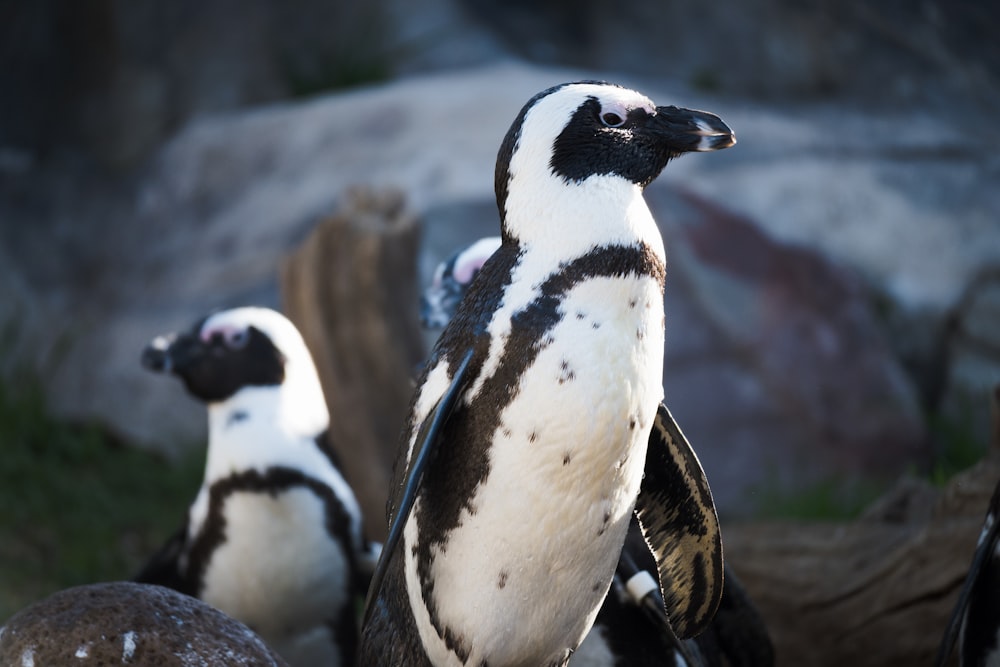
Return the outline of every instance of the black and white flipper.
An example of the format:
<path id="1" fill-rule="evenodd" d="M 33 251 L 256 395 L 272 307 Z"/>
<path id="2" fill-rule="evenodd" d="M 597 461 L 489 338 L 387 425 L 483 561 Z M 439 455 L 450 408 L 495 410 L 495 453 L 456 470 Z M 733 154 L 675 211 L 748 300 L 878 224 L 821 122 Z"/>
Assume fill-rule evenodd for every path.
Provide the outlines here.
<path id="1" fill-rule="evenodd" d="M 660 403 L 650 436 L 643 478 L 636 504 L 635 511 L 647 542 L 651 547 L 659 572 L 659 579 L 668 616 L 675 631 L 681 638 L 692 637 L 702 632 L 715 615 L 723 589 L 723 558 L 720 528 L 709 485 L 696 455 L 664 404 Z"/>
<path id="2" fill-rule="evenodd" d="M 406 482 L 385 541 L 382 547 L 382 556 L 378 561 L 369 586 L 365 604 L 364 619 L 368 620 L 372 607 L 372 601 L 380 589 L 391 557 L 402 536 L 402 530 L 409 517 L 425 471 L 437 450 L 438 441 L 443 435 L 444 424 L 455 408 L 459 397 L 466 388 L 467 372 L 472 355 L 471 350 L 461 362 L 452 379 L 451 385 L 439 401 L 432 409 L 422 424 L 415 443 L 414 452 L 405 476 Z"/>

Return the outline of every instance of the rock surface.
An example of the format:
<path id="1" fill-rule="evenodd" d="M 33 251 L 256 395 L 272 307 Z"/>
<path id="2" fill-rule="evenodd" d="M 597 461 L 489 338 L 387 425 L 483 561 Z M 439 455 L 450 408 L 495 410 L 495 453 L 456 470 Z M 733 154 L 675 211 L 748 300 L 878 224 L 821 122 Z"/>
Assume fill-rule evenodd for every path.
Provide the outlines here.
<path id="1" fill-rule="evenodd" d="M 796 479 L 789 451 L 815 471 L 829 464 L 835 473 L 871 467 L 885 475 L 920 458 L 923 435 L 913 395 L 892 356 L 900 341 L 880 332 L 866 289 L 887 300 L 904 323 L 936 323 L 977 272 L 1000 262 L 1000 226 L 996 222 L 1000 160 L 974 128 L 928 112 L 811 106 L 767 107 L 696 93 L 677 83 L 615 76 L 659 101 L 715 110 L 736 130 L 739 145 L 715 156 L 686 156 L 671 164 L 650 191 L 666 234 L 672 263 L 668 278 L 668 397 L 693 442 L 706 441 L 706 465 L 759 483 Z M 426 225 L 420 264 L 425 278 L 437 261 L 464 242 L 497 230 L 492 188 L 496 149 L 513 116 L 530 95 L 555 83 L 601 74 L 506 64 L 426 75 L 330 96 L 202 118 L 184 127 L 140 174 L 105 182 L 81 170 L 54 173 L 43 165 L 28 165 L 0 180 L 1 313 L 9 360 L 39 368 L 59 414 L 106 420 L 131 439 L 169 450 L 203 436 L 205 415 L 178 386 L 142 372 L 137 357 L 147 339 L 212 308 L 255 303 L 278 307 L 277 267 L 352 185 L 399 188 Z M 682 286 L 692 294 L 690 305 L 676 300 Z M 676 231 L 668 227 L 674 208 L 679 212 Z M 817 445 L 836 456 L 812 455 Z"/>
<path id="2" fill-rule="evenodd" d="M 667 312 L 664 385 L 668 404 L 698 452 L 720 507 L 729 512 L 751 509 L 756 493 L 803 491 L 819 483 L 893 479 L 908 468 L 926 466 L 930 452 L 914 389 L 895 358 L 858 277 L 810 250 L 773 241 L 748 219 L 688 191 L 652 186 L 646 194 L 668 247 Z"/>
<path id="3" fill-rule="evenodd" d="M 886 108 L 901 105 L 950 113 L 958 106 L 962 123 L 995 117 L 1000 101 L 1000 53 L 991 29 L 1000 19 L 1000 9 L 982 1 L 869 3 L 863 0 L 793 3 L 777 0 L 726 0 L 702 6 L 641 0 L 623 5 L 608 5 L 590 0 L 516 0 L 500 3 L 478 0 L 373 0 L 361 4 L 322 0 L 246 0 L 238 4 L 176 0 L 167 7 L 155 0 L 96 0 L 89 6 L 52 1 L 10 5 L 0 26 L 0 88 L 11 93 L 0 111 L 0 148 L 12 148 L 14 160 L 42 158 L 71 144 L 108 165 L 133 165 L 190 118 L 389 77 L 522 58 L 534 63 L 633 73 L 688 82 L 706 90 L 781 102 L 798 99 L 872 100 Z"/>
<path id="4" fill-rule="evenodd" d="M 982 461 L 954 477 L 944 488 L 935 488 L 924 482 L 904 480 L 854 522 L 738 522 L 724 528 L 727 559 L 764 616 L 775 645 L 778 666 L 803 665 L 830 667 L 847 664 L 886 667 L 933 664 L 967 574 L 1000 471 L 1000 461 L 995 450 Z M 948 665 L 959 665 L 955 650 Z"/>
<path id="5" fill-rule="evenodd" d="M 189 667 L 213 665 L 231 667 L 285 667 L 286 663 L 247 627 L 199 600 L 162 587 L 123 582 L 112 582 L 75 587 L 58 592 L 18 612 L 0 630 L 0 664 L 27 667 L 65 665 L 129 665 L 137 667 Z"/>

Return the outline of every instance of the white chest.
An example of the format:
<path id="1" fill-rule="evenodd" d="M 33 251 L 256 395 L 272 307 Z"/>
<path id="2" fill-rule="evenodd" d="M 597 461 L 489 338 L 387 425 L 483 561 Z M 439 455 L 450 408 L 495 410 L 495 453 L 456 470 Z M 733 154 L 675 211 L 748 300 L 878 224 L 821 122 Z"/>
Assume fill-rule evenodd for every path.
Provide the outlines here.
<path id="1" fill-rule="evenodd" d="M 611 580 L 641 480 L 648 434 L 662 393 L 663 313 L 661 288 L 654 279 L 593 278 L 572 288 L 562 301 L 562 318 L 549 332 L 532 364 L 522 377 L 515 399 L 503 409 L 490 454 L 490 472 L 473 496 L 471 510 L 463 510 L 459 525 L 441 548 L 432 547 L 433 598 L 440 623 L 459 636 L 471 652 L 464 664 L 547 664 L 560 661 L 586 635 Z M 462 664 L 437 636 L 421 597 L 415 560 L 407 547 L 406 576 L 418 627 L 435 664 Z M 408 546 L 417 540 L 415 521 L 410 521 L 404 534 Z"/>
<path id="2" fill-rule="evenodd" d="M 297 635 L 325 625 L 348 601 L 348 560 L 341 544 L 332 540 L 325 529 L 325 508 L 320 499 L 309 489 L 293 488 L 276 494 L 236 492 L 225 500 L 226 540 L 212 555 L 205 572 L 205 587 L 201 596 L 204 600 L 253 628 L 269 643 L 286 643 Z"/>

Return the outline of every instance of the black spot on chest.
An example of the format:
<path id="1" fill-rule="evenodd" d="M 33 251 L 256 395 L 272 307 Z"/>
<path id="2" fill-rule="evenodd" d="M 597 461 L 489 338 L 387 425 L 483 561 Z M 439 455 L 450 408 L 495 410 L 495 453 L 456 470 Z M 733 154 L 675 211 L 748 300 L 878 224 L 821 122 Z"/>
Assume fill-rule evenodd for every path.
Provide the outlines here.
<path id="1" fill-rule="evenodd" d="M 575 372 L 570 365 L 569 361 L 565 360 L 561 360 L 560 373 L 558 377 L 558 383 L 561 385 L 567 382 L 574 380 L 576 376 Z"/>
<path id="2" fill-rule="evenodd" d="M 594 278 L 636 276 L 652 277 L 662 288 L 665 275 L 665 266 L 648 246 L 602 246 L 558 269 L 542 283 L 535 298 L 511 317 L 509 334 L 495 374 L 485 379 L 474 403 L 460 405 L 445 426 L 440 450 L 435 463 L 427 471 L 423 484 L 421 508 L 417 513 L 422 541 L 427 544 L 443 541 L 446 533 L 458 525 L 459 514 L 489 471 L 489 449 L 493 435 L 500 429 L 506 434 L 512 430 L 501 423 L 500 414 L 516 397 L 522 376 L 532 366 L 540 351 L 553 343 L 550 333 L 564 316 L 561 304 L 567 293 L 578 284 Z M 483 268 L 483 276 L 474 283 L 453 322 L 445 330 L 426 368 L 433 368 L 443 357 L 453 369 L 470 345 L 475 352 L 469 369 L 473 377 L 480 373 L 489 351 L 490 339 L 486 330 L 503 297 L 518 258 L 516 249 L 503 246 Z M 558 382 L 568 382 L 577 377 L 569 360 L 562 360 Z M 419 425 L 410 423 L 406 440 Z"/>
<path id="3" fill-rule="evenodd" d="M 245 422 L 249 420 L 249 414 L 243 410 L 233 410 L 228 416 L 226 423 L 226 428 L 229 428 L 235 425 Z"/>

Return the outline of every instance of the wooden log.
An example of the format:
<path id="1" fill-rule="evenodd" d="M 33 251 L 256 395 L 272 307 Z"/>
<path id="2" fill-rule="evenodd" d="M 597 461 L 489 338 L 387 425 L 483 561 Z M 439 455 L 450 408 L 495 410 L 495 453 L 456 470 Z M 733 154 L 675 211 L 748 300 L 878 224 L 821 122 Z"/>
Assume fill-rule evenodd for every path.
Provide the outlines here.
<path id="1" fill-rule="evenodd" d="M 727 559 L 764 616 L 776 649 L 777 665 L 807 665 L 819 667 L 839 665 L 891 667 L 932 664 L 966 575 L 994 488 L 1000 478 L 1000 421 L 995 421 L 994 447 L 980 463 L 953 478 L 942 490 L 912 478 L 905 480 L 852 523 L 824 522 L 746 522 L 724 527 L 723 536 Z"/>
<path id="2" fill-rule="evenodd" d="M 358 189 L 349 192 L 341 209 L 319 223 L 299 249 L 286 258 L 281 267 L 280 280 L 284 312 L 301 331 L 317 365 L 331 415 L 331 435 L 348 480 L 357 495 L 365 517 L 366 533 L 372 539 L 385 539 L 385 506 L 391 468 L 413 387 L 413 373 L 425 355 L 417 311 L 418 299 L 417 261 L 419 241 L 419 224 L 406 210 L 401 192 Z"/>

